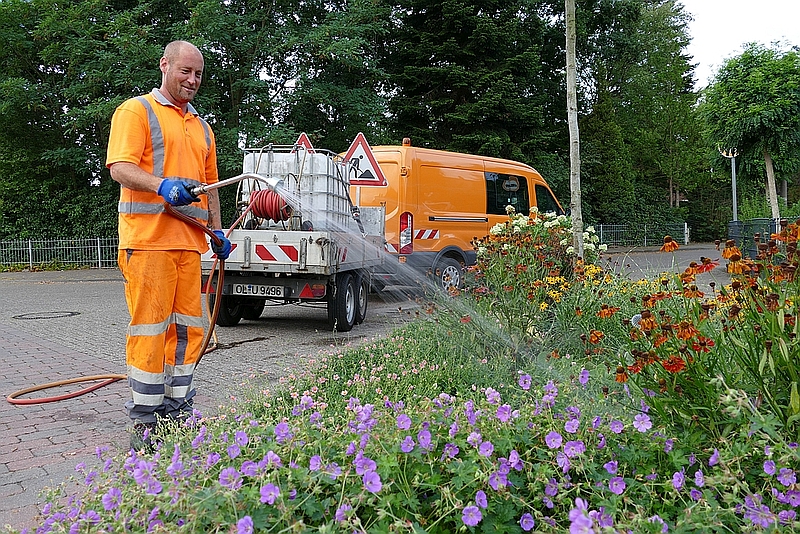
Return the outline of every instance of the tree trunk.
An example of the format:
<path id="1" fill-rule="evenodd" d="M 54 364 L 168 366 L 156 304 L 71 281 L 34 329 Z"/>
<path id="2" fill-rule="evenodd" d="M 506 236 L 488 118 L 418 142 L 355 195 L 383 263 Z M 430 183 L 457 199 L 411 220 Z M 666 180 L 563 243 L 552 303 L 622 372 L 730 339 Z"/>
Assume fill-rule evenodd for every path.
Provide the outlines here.
<path id="1" fill-rule="evenodd" d="M 566 22 L 566 68 L 567 90 L 567 105 L 570 145 L 570 184 L 571 198 L 570 202 L 573 236 L 573 246 L 578 258 L 584 258 L 583 227 L 581 204 L 580 171 L 580 149 L 577 108 L 576 75 L 576 54 L 575 45 L 576 39 L 575 0 L 565 0 Z"/>
<path id="2" fill-rule="evenodd" d="M 764 152 L 764 156 L 767 178 L 767 182 L 766 186 L 767 190 L 767 196 L 770 206 L 773 219 L 778 219 L 780 218 L 775 179 L 773 161 L 770 154 L 765 147 Z"/>

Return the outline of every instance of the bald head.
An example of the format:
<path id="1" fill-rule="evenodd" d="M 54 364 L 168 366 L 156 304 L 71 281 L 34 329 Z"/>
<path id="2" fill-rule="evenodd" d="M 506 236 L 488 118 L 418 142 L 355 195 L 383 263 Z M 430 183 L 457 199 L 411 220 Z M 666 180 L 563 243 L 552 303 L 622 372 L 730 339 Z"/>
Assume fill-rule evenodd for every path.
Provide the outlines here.
<path id="1" fill-rule="evenodd" d="M 197 47 L 187 41 L 173 41 L 165 47 L 164 54 L 160 61 L 160 69 L 162 73 L 162 83 L 160 92 L 177 106 L 186 111 L 187 105 L 194 97 L 201 83 L 204 64 L 203 56 Z"/>

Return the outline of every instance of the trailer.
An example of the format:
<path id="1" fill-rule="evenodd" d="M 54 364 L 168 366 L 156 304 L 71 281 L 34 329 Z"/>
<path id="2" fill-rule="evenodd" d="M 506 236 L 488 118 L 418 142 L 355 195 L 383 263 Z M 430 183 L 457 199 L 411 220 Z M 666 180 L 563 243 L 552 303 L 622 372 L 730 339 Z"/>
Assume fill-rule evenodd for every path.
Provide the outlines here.
<path id="1" fill-rule="evenodd" d="M 243 179 L 237 182 L 237 218 L 226 233 L 232 245 L 231 253 L 224 263 L 222 291 L 216 324 L 223 326 L 236 326 L 242 319 L 253 320 L 260 318 L 266 304 L 316 303 L 327 306 L 329 324 L 333 330 L 347 332 L 366 318 L 371 272 L 383 262 L 384 253 L 385 207 L 362 208 L 354 205 L 350 196 L 350 179 L 354 174 L 353 164 L 333 152 L 297 145 L 244 149 Z M 215 255 L 210 250 L 202 256 L 204 289 L 211 294 L 211 306 L 217 281 Z M 273 188 L 263 187 L 266 182 L 279 185 Z"/>

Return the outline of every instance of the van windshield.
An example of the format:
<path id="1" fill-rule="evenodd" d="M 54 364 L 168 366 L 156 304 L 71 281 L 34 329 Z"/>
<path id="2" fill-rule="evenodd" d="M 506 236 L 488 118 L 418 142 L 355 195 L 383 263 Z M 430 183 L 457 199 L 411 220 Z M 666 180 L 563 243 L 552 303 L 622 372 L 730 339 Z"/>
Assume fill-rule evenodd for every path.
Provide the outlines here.
<path id="1" fill-rule="evenodd" d="M 551 191 L 545 186 L 538 183 L 535 187 L 536 199 L 538 210 L 543 213 L 553 212 L 559 215 L 564 213 L 558 204 Z"/>
<path id="2" fill-rule="evenodd" d="M 528 183 L 525 177 L 521 176 L 491 172 L 484 172 L 485 176 L 487 196 L 487 206 L 486 210 L 487 214 L 502 215 L 506 215 L 506 207 L 511 205 L 518 214 L 527 215 L 530 207 L 529 202 Z"/>

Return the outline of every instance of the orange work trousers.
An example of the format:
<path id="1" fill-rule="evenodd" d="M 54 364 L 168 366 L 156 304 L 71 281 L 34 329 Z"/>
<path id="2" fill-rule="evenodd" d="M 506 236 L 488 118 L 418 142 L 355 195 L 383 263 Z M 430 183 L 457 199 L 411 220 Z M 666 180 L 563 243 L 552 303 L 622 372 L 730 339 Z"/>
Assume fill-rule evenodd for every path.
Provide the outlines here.
<path id="1" fill-rule="evenodd" d="M 193 386 L 193 375 L 202 345 L 205 323 L 202 316 L 201 297 L 201 271 L 200 254 L 192 251 L 152 251 L 127 249 L 119 252 L 118 263 L 124 278 L 126 300 L 131 318 L 126 337 L 126 356 L 128 383 L 132 398 L 124 404 L 129 417 L 135 421 L 154 422 L 160 417 L 178 418 L 183 413 L 191 411 L 191 400 L 195 393 Z"/>

